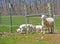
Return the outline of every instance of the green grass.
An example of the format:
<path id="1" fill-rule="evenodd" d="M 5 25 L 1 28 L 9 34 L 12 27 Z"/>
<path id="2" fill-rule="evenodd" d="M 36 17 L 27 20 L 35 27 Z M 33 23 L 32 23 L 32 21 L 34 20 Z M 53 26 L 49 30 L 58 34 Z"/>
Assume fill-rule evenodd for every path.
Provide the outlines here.
<path id="1" fill-rule="evenodd" d="M 34 34 L 21 34 L 23 35 L 19 34 L 18 36 L 18 34 L 6 36 L 2 36 L 2 38 L 0 35 L 0 44 L 44 44 L 44 41 L 45 39 L 40 40 L 41 35 L 38 39 L 37 37 L 40 35 L 37 33 Z"/>
<path id="2" fill-rule="evenodd" d="M 0 32 L 5 32 L 3 31 L 7 32 L 11 31 L 10 26 L 11 28 L 10 24 L 11 26 L 10 21 L 11 23 L 10 18 L 9 16 L 2 16 L 1 19 L 2 17 L 0 24 Z M 15 32 L 16 32 L 16 30 L 19 26 L 20 25 L 25 23 L 25 17 L 23 16 L 12 16 L 12 31 Z M 36 25 L 41 24 L 42 20 L 40 18 L 36 17 L 29 17 L 29 23 L 34 24 L 32 25 Z M 55 29 L 60 30 L 60 18 L 56 18 L 55 21 Z"/>
<path id="3" fill-rule="evenodd" d="M 12 16 L 12 25 L 19 25 L 25 23 L 25 18 L 22 16 Z M 2 16 L 1 20 L 1 24 L 4 25 L 10 25 L 10 21 L 11 23 L 10 18 L 9 16 Z"/>
<path id="4" fill-rule="evenodd" d="M 24 34 L 20 35 L 22 34 L 17 34 L 6 36 L 7 35 L 1 36 L 0 37 L 0 44 L 26 44 L 24 43 L 29 44 L 44 44 L 45 41 L 50 41 L 50 38 L 45 39 L 47 38 L 40 40 L 41 36 L 38 35 L 42 35 L 37 33 L 34 34 Z M 0 32 L 10 32 L 11 31 L 10 26 L 10 20 L 9 16 L 2 16 L 2 18 L 0 24 Z M 12 19 L 12 25 L 13 23 L 12 27 L 12 31 L 15 32 L 16 32 L 16 30 L 19 26 L 20 25 L 25 23 L 25 18 L 22 16 L 13 16 Z M 30 21 L 29 19 L 29 23 L 36 25 L 41 24 L 41 19 L 36 17 L 29 17 Z M 55 21 L 55 27 L 58 31 L 60 28 L 60 18 L 56 18 Z"/>
<path id="5" fill-rule="evenodd" d="M 55 26 L 56 30 L 60 30 L 60 18 L 56 18 L 55 21 Z"/>
<path id="6" fill-rule="evenodd" d="M 8 31 L 8 32 L 11 31 L 10 26 L 11 28 L 10 24 L 11 25 L 10 21 L 11 23 L 10 18 L 9 16 L 2 16 L 1 19 L 0 27 L 0 31 L 4 32 L 5 30 L 5 32 Z M 15 32 L 16 30 L 19 26 L 19 25 L 24 24 L 26 23 L 25 18 L 24 16 L 12 16 L 12 31 Z M 39 18 L 34 17 L 30 17 L 29 20 L 30 18 L 29 23 L 36 25 L 37 24 L 41 24 L 40 21 L 41 23 L 41 19 Z"/>

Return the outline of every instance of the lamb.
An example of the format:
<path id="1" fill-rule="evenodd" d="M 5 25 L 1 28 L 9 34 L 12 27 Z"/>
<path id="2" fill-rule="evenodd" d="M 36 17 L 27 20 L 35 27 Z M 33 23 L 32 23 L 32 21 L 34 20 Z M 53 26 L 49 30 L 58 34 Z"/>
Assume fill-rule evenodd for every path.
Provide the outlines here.
<path id="1" fill-rule="evenodd" d="M 18 32 L 22 33 L 23 31 L 23 30 L 31 32 L 29 31 L 33 31 L 34 26 L 31 24 L 23 24 L 19 26 L 19 28 L 17 32 Z M 28 28 L 29 28 L 28 30 L 24 30 Z M 25 31 L 25 33 L 26 33 L 26 32 Z"/>
<path id="2" fill-rule="evenodd" d="M 22 33 L 22 31 L 25 27 L 25 24 L 22 25 L 21 24 L 17 30 L 18 33 Z"/>
<path id="3" fill-rule="evenodd" d="M 42 32 L 43 31 L 42 28 L 43 28 L 42 25 L 36 25 L 36 32 Z"/>
<path id="4" fill-rule="evenodd" d="M 44 31 L 49 30 L 47 31 L 53 33 L 54 29 L 54 19 L 52 17 L 48 17 L 44 15 L 42 15 L 41 19 L 42 17 L 42 23 L 43 29 Z"/>

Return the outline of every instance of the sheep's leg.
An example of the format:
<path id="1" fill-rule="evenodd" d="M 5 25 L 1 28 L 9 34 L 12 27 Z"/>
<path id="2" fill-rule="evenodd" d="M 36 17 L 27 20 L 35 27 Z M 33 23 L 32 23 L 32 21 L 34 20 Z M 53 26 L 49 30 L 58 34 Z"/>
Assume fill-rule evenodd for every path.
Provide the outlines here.
<path id="1" fill-rule="evenodd" d="M 48 26 L 48 34 L 50 32 L 50 28 Z"/>
<path id="2" fill-rule="evenodd" d="M 34 29 L 32 27 L 30 30 L 30 33 L 34 33 Z"/>
<path id="3" fill-rule="evenodd" d="M 36 31 L 36 29 L 33 29 L 33 33 L 37 32 Z"/>
<path id="4" fill-rule="evenodd" d="M 51 35 L 53 33 L 53 29 L 51 27 Z"/>
<path id="5" fill-rule="evenodd" d="M 33 33 L 33 29 L 34 28 L 30 27 L 29 28 L 30 31 L 28 32 Z"/>
<path id="6" fill-rule="evenodd" d="M 42 33 L 42 28 L 41 31 Z"/>
<path id="7" fill-rule="evenodd" d="M 53 27 L 49 27 L 48 32 L 52 34 L 54 30 L 53 31 Z"/>
<path id="8" fill-rule="evenodd" d="M 51 33 L 54 33 L 54 27 L 51 28 Z"/>
<path id="9" fill-rule="evenodd" d="M 31 30 L 32 34 L 34 31 L 34 29 L 32 27 Z"/>
<path id="10" fill-rule="evenodd" d="M 34 33 L 34 29 L 32 27 L 32 33 Z"/>
<path id="11" fill-rule="evenodd" d="M 43 27 L 42 28 L 41 32 L 44 32 L 45 30 Z"/>
<path id="12" fill-rule="evenodd" d="M 51 33 L 51 27 L 48 27 L 48 33 Z"/>
<path id="13" fill-rule="evenodd" d="M 41 30 L 41 34 L 43 31 L 43 27 Z"/>
<path id="14" fill-rule="evenodd" d="M 22 33 L 23 28 L 22 30 L 20 27 L 20 32 L 18 33 Z"/>
<path id="15" fill-rule="evenodd" d="M 45 32 L 45 28 L 42 28 L 42 33 L 43 35 L 47 32 Z"/>

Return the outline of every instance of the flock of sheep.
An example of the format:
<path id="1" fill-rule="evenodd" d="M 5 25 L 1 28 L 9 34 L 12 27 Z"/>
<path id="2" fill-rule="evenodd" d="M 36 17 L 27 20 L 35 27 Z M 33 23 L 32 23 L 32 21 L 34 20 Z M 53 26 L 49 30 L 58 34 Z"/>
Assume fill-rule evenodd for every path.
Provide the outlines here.
<path id="1" fill-rule="evenodd" d="M 36 25 L 28 24 L 24 24 L 20 25 L 18 29 L 17 30 L 18 33 L 27 33 L 40 32 L 46 32 L 53 33 L 54 31 L 54 18 L 51 17 L 46 15 L 42 15 L 41 17 L 42 21 L 42 25 Z"/>

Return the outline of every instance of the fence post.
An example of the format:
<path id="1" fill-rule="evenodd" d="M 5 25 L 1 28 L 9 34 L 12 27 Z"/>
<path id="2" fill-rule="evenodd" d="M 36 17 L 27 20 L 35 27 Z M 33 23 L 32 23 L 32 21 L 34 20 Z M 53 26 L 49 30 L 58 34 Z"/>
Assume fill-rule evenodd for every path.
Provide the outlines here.
<path id="1" fill-rule="evenodd" d="M 1 4 L 0 9 L 0 26 L 2 22 L 1 18 L 2 12 L 3 7 L 2 2 L 1 0 L 0 6 Z"/>
<path id="2" fill-rule="evenodd" d="M 51 3 L 52 2 L 48 3 L 48 10 L 49 16 L 54 18 L 54 27 L 55 29 L 55 16 L 52 10 L 52 4 Z M 54 33 L 54 29 L 53 29 L 52 28 L 51 33 Z"/>
<path id="3" fill-rule="evenodd" d="M 27 12 L 26 8 L 27 9 L 25 4 L 25 18 L 26 22 L 27 32 L 26 32 L 28 35 L 28 29 L 27 25 L 28 21 Z"/>
<path id="4" fill-rule="evenodd" d="M 27 27 L 27 23 L 29 23 L 29 18 L 27 16 L 28 11 L 27 8 L 28 10 L 25 0 L 23 0 L 24 2 L 24 6 L 25 16 L 26 24 L 27 32 L 26 32 L 28 35 L 29 27 Z"/>
<path id="5" fill-rule="evenodd" d="M 49 3 L 48 4 L 48 12 L 49 16 L 53 17 L 52 10 L 51 2 Z"/>
<path id="6" fill-rule="evenodd" d="M 1 21 L 1 11 L 0 14 L 0 26 L 2 22 Z"/>
<path id="7" fill-rule="evenodd" d="M 12 9 L 10 1 L 9 3 L 9 8 L 10 12 L 9 10 L 10 17 L 10 21 L 11 31 L 12 33 Z"/>

